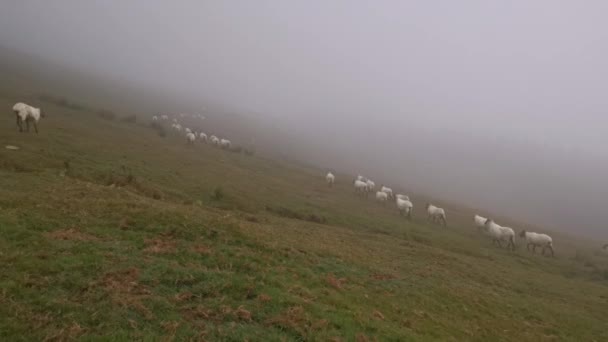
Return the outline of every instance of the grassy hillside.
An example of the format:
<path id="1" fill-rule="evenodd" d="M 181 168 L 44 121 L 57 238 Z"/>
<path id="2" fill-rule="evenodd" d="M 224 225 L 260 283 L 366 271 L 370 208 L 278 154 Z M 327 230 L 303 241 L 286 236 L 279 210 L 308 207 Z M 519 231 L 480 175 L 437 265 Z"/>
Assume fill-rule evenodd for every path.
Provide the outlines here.
<path id="1" fill-rule="evenodd" d="M 320 170 L 255 156 L 227 152 L 200 145 L 187 147 L 183 139 L 169 135 L 163 139 L 145 123 L 129 123 L 104 119 L 91 112 L 44 104 L 48 117 L 40 123 L 40 134 L 18 134 L 10 108 L 17 99 L 37 103 L 37 99 L 3 91 L 0 95 L 0 166 L 0 337 L 5 341 L 82 339 L 145 340 L 271 341 L 276 340 L 390 341 L 425 340 L 534 341 L 545 340 L 608 341 L 608 258 L 588 245 L 571 243 L 566 237 L 555 238 L 556 259 L 528 254 L 520 243 L 515 254 L 496 248 L 470 226 L 470 213 L 448 211 L 449 228 L 445 229 L 424 223 L 423 200 L 414 198 L 414 219 L 411 223 L 398 216 L 393 206 L 384 206 L 353 196 L 348 175 L 338 175 L 338 185 L 327 189 Z M 8 144 L 21 147 L 17 152 L 3 148 Z"/>

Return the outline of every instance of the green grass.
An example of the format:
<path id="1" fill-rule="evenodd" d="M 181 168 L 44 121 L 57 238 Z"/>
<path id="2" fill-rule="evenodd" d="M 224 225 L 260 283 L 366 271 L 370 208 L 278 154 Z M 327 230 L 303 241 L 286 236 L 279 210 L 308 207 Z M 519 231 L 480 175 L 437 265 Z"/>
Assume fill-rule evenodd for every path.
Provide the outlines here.
<path id="1" fill-rule="evenodd" d="M 338 175 L 336 187 L 327 188 L 320 170 L 271 159 L 228 152 L 201 145 L 192 147 L 171 134 L 163 139 L 139 118 L 137 123 L 103 119 L 94 112 L 46 104 L 45 109 L 49 116 L 39 124 L 40 134 L 18 134 L 10 109 L 0 117 L 0 339 L 7 341 L 30 340 L 162 340 L 255 341 L 292 340 L 393 341 L 424 340 L 533 341 L 546 340 L 607 341 L 608 333 L 608 257 L 583 244 L 556 237 L 556 259 L 528 254 L 520 244 L 515 254 L 493 247 L 490 241 L 478 235 L 471 226 L 470 213 L 452 214 L 448 206 L 449 229 L 424 223 L 421 201 L 413 198 L 416 208 L 411 222 L 401 218 L 392 206 L 383 207 L 353 195 L 348 175 Z M 17 97 L 2 93 L 0 108 L 10 108 Z M 4 150 L 7 144 L 20 146 L 20 151 Z"/>

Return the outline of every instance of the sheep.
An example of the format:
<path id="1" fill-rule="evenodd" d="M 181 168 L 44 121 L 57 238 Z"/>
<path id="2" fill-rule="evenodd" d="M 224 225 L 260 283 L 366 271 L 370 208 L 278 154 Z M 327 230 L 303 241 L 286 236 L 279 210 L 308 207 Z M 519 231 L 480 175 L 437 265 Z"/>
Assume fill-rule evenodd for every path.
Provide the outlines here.
<path id="1" fill-rule="evenodd" d="M 332 187 L 335 181 L 335 176 L 330 172 L 328 172 L 325 178 L 326 178 L 326 181 L 329 187 Z"/>
<path id="2" fill-rule="evenodd" d="M 211 144 L 215 146 L 219 147 L 220 143 L 220 139 L 216 136 L 215 135 L 211 135 L 210 140 Z"/>
<path id="3" fill-rule="evenodd" d="M 551 252 L 551 256 L 554 256 L 554 252 L 552 244 L 552 239 L 549 235 L 536 233 L 532 232 L 528 232 L 525 230 L 520 231 L 520 237 L 525 239 L 527 243 L 527 250 L 529 251 L 531 246 L 533 246 L 532 250 L 534 253 L 537 246 L 542 247 L 542 255 L 545 255 L 545 250 L 548 248 Z"/>
<path id="4" fill-rule="evenodd" d="M 191 129 L 189 128 L 185 128 L 185 132 L 186 134 L 191 133 L 193 133 Z"/>
<path id="5" fill-rule="evenodd" d="M 222 149 L 230 149 L 231 147 L 231 141 L 227 139 L 223 139 L 223 137 L 220 141 L 220 145 Z"/>
<path id="6" fill-rule="evenodd" d="M 404 215 L 409 219 L 411 219 L 412 212 L 413 206 L 412 202 L 408 199 L 397 197 L 396 200 L 396 204 L 402 216 Z"/>
<path id="7" fill-rule="evenodd" d="M 186 135 L 187 142 L 190 144 L 193 144 L 196 139 L 196 137 L 193 132 L 188 132 Z"/>
<path id="8" fill-rule="evenodd" d="M 396 196 L 395 194 L 395 198 L 404 200 L 409 201 L 410 201 L 410 200 L 409 196 L 401 194 L 397 194 Z"/>
<path id="9" fill-rule="evenodd" d="M 180 124 L 176 124 L 175 127 L 175 129 L 179 132 L 183 131 L 182 130 L 182 126 Z"/>
<path id="10" fill-rule="evenodd" d="M 368 179 L 367 178 L 366 184 L 367 182 L 367 189 L 370 193 L 371 192 L 375 190 L 375 184 L 372 180 Z"/>
<path id="11" fill-rule="evenodd" d="M 168 121 L 169 117 L 166 115 L 161 115 L 161 120 L 164 121 Z"/>
<path id="12" fill-rule="evenodd" d="M 208 139 L 207 135 L 206 134 L 201 132 L 199 135 L 201 141 L 204 141 L 202 142 L 207 143 Z"/>
<path id="13" fill-rule="evenodd" d="M 427 212 L 427 220 L 435 222 L 438 220 L 445 226 L 447 226 L 446 214 L 445 213 L 444 209 L 442 208 L 437 207 L 429 203 L 428 202 L 426 206 Z"/>
<path id="14" fill-rule="evenodd" d="M 157 117 L 156 115 L 152 117 L 152 121 L 157 122 L 159 120 L 158 115 Z"/>
<path id="15" fill-rule="evenodd" d="M 487 220 L 488 219 L 479 215 L 475 215 L 474 217 L 474 221 L 475 225 L 478 229 L 478 231 L 482 231 L 485 227 L 485 223 Z"/>
<path id="16" fill-rule="evenodd" d="M 391 188 L 385 187 L 387 186 L 382 185 L 380 191 L 385 192 L 388 196 L 389 198 L 393 198 L 393 192 Z"/>
<path id="17" fill-rule="evenodd" d="M 499 245 L 497 246 L 502 247 L 501 241 L 508 241 L 507 248 L 511 248 L 511 250 L 515 250 L 515 245 L 514 241 L 515 235 L 514 230 L 508 227 L 504 227 L 497 224 L 491 219 L 488 218 L 485 223 L 485 228 L 488 235 L 493 238 L 493 243 Z"/>
<path id="18" fill-rule="evenodd" d="M 33 107 L 24 103 L 19 102 L 13 106 L 13 110 L 16 115 L 16 122 L 20 132 L 23 132 L 23 122 L 27 123 L 26 124 L 26 129 L 29 133 L 29 127 L 31 121 L 34 126 L 36 134 L 38 133 L 37 124 L 41 117 L 45 117 L 45 113 L 39 108 Z"/>
<path id="19" fill-rule="evenodd" d="M 388 194 L 385 192 L 381 191 L 377 191 L 376 194 L 376 200 L 384 204 L 385 204 L 388 199 Z"/>
<path id="20" fill-rule="evenodd" d="M 366 197 L 368 192 L 367 183 L 360 180 L 356 180 L 354 181 L 355 193 Z"/>

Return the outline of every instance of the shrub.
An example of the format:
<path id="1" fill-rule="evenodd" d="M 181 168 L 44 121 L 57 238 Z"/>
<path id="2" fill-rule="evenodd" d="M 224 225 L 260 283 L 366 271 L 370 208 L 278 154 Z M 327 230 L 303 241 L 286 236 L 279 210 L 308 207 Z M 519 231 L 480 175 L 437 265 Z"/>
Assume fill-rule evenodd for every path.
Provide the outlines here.
<path id="1" fill-rule="evenodd" d="M 222 188 L 218 186 L 213 191 L 212 198 L 217 201 L 221 201 L 224 197 L 224 192 Z"/>

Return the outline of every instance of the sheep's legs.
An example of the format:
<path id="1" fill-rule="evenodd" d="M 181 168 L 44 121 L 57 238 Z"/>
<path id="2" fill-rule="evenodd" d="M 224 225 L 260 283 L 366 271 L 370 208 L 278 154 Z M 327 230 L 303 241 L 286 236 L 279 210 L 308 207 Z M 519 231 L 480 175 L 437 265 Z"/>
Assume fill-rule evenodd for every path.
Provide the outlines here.
<path id="1" fill-rule="evenodd" d="M 17 124 L 19 128 L 19 132 L 23 132 L 23 127 L 21 118 L 17 115 Z"/>
<path id="2" fill-rule="evenodd" d="M 549 248 L 551 252 L 551 256 L 554 257 L 554 251 L 552 246 L 550 245 L 546 247 Z"/>
<path id="3" fill-rule="evenodd" d="M 36 134 L 38 134 L 37 124 L 35 120 L 33 123 Z"/>
<path id="4" fill-rule="evenodd" d="M 533 245 L 533 253 L 537 253 L 535 251 L 537 246 L 534 244 Z"/>

